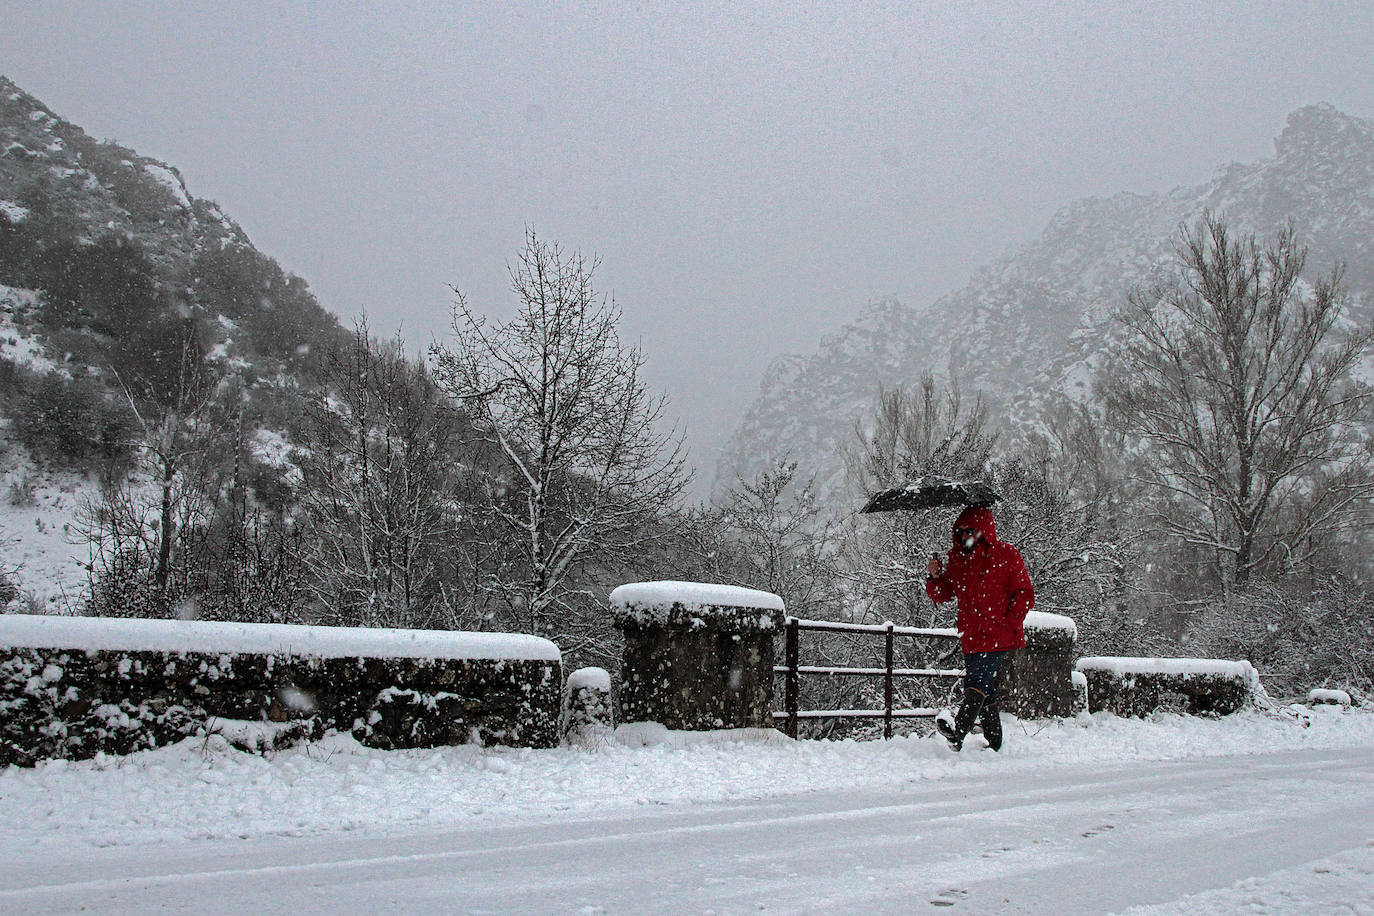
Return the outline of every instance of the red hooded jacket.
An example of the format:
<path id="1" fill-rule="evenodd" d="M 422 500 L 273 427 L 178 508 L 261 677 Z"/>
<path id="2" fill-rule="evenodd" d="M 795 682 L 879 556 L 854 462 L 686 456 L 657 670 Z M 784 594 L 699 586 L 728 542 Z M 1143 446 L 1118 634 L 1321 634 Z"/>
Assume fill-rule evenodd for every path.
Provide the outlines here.
<path id="1" fill-rule="evenodd" d="M 957 597 L 957 628 L 960 634 L 962 651 L 966 654 L 1017 649 L 1025 646 L 1024 619 L 1034 604 L 1034 590 L 1022 557 L 1014 547 L 997 539 L 993 514 L 985 507 L 968 507 L 960 514 L 953 527 L 975 528 L 983 533 L 971 553 L 965 553 L 957 541 L 949 553 L 943 575 L 925 580 L 927 593 L 934 602 L 941 603 Z"/>

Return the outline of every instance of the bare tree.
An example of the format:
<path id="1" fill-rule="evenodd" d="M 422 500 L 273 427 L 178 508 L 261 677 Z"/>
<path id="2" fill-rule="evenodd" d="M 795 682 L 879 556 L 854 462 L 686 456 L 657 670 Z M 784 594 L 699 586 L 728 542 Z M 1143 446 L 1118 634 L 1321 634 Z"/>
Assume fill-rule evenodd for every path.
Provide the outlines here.
<path id="1" fill-rule="evenodd" d="M 201 428 L 213 403 L 213 388 L 203 370 L 199 350 L 188 328 L 181 349 L 177 382 L 167 403 L 160 405 L 159 414 L 150 416 L 147 408 L 143 409 L 126 386 L 126 395 L 143 431 L 143 450 L 158 487 L 158 522 L 154 527 L 157 540 L 156 559 L 153 572 L 154 582 L 161 591 L 166 592 L 171 572 L 173 548 L 184 525 L 180 515 L 196 518 L 202 514 L 199 507 L 187 504 L 204 496 L 204 487 L 185 485 L 193 462 L 204 455 L 215 439 L 212 431 Z"/>
<path id="2" fill-rule="evenodd" d="M 327 357 L 325 396 L 310 407 L 305 447 L 300 453 L 304 478 L 301 492 L 312 536 L 300 545 L 308 553 L 313 587 L 326 619 L 339 623 L 390 626 L 432 626 L 445 591 L 452 596 L 453 582 L 442 582 L 442 545 L 454 526 L 458 508 L 451 503 L 454 452 L 458 450 L 459 432 L 456 413 L 421 363 L 406 359 L 399 339 L 383 344 L 370 337 L 365 320 L 358 322 L 352 340 Z"/>
<path id="3" fill-rule="evenodd" d="M 187 376 L 166 402 L 139 400 L 125 388 L 143 432 L 139 465 L 133 480 L 108 480 L 98 500 L 85 503 L 75 528 L 90 550 L 88 612 L 112 616 L 191 617 L 206 619 L 280 622 L 296 619 L 301 602 L 301 568 L 290 545 L 300 538 L 281 500 L 263 499 L 263 483 L 277 472 L 253 461 L 244 416 L 246 392 L 232 379 L 213 386 L 207 377 L 194 382 Z"/>
<path id="4" fill-rule="evenodd" d="M 453 396 L 462 399 L 484 435 L 498 447 L 507 464 L 502 478 L 489 480 L 489 510 L 505 527 L 522 557 L 522 574 L 505 581 L 510 603 L 531 633 L 549 633 L 555 626 L 554 611 L 577 614 L 573 574 L 580 566 L 623 562 L 642 541 L 662 530 L 646 522 L 676 503 L 687 481 L 681 438 L 659 430 L 666 402 L 650 394 L 642 377 L 643 352 L 622 342 L 618 335 L 619 309 L 594 293 L 592 280 L 597 265 L 527 232 L 524 250 L 509 271 L 520 308 L 512 321 L 492 328 L 472 310 L 459 290 L 454 310 L 455 344 L 432 348 L 437 380 Z"/>
<path id="5" fill-rule="evenodd" d="M 971 405 L 965 403 L 957 380 L 952 380 L 947 390 L 941 392 L 931 372 L 923 372 L 915 392 L 901 386 L 892 389 L 880 388 L 872 418 L 855 423 L 855 446 L 846 451 L 846 465 L 851 489 L 862 495 L 903 483 L 922 474 L 938 474 L 958 478 L 977 476 L 985 470 L 998 438 L 987 429 L 987 406 L 981 394 L 976 395 Z"/>
<path id="6" fill-rule="evenodd" d="M 1312 687 L 1337 687 L 1367 694 L 1374 685 L 1374 632 L 1368 613 L 1370 595 L 1364 586 L 1339 574 L 1312 585 L 1292 580 L 1255 582 L 1203 607 L 1192 619 L 1183 640 L 1190 654 L 1250 660 L 1263 674 L 1265 687 L 1274 697 L 1302 697 Z"/>
<path id="7" fill-rule="evenodd" d="M 1351 380 L 1351 371 L 1372 340 L 1369 330 L 1343 331 L 1341 321 L 1343 299 L 1340 267 L 1308 287 L 1302 279 L 1306 256 L 1290 228 L 1263 251 L 1252 236 L 1235 237 L 1224 221 L 1207 214 L 1194 229 L 1182 231 L 1176 281 L 1136 291 L 1121 318 L 1127 332 L 1117 363 L 1100 382 L 1109 418 L 1143 446 L 1146 453 L 1140 465 L 1145 480 L 1162 498 L 1158 519 L 1169 534 L 1210 556 L 1223 589 L 1242 586 L 1259 572 L 1308 562 L 1322 547 L 1316 535 L 1351 525 L 1374 491 L 1369 448 L 1356 431 L 1368 418 L 1369 392 Z"/>
<path id="8" fill-rule="evenodd" d="M 124 480 L 107 480 L 99 500 L 86 505 L 78 521 L 78 530 L 90 549 L 89 571 L 94 593 L 98 583 L 105 591 L 115 583 L 137 596 L 133 613 L 161 616 L 170 613 L 177 599 L 185 595 L 181 580 L 195 549 L 195 529 L 207 517 L 207 505 L 213 498 L 213 451 L 224 442 L 217 425 L 210 421 L 216 392 L 191 325 L 183 326 L 175 365 L 157 385 L 142 377 L 121 378 L 116 374 L 139 430 L 137 472 L 148 480 L 155 495 L 150 498 L 147 489 L 131 487 Z M 163 354 L 165 364 L 172 356 Z"/>
<path id="9" fill-rule="evenodd" d="M 996 437 L 987 430 L 987 408 L 980 394 L 967 404 L 956 381 L 942 392 L 928 371 L 914 393 L 904 388 L 880 389 L 871 420 L 856 424 L 853 446 L 845 454 L 851 497 L 859 504 L 872 492 L 932 473 L 959 479 L 982 476 L 990 469 Z M 948 549 L 950 520 L 943 512 L 891 512 L 848 519 L 842 544 L 845 571 L 851 582 L 851 617 L 860 606 L 871 618 L 925 626 L 937 622 L 937 613 L 923 591 L 930 551 Z"/>
<path id="10" fill-rule="evenodd" d="M 718 530 L 735 562 L 724 576 L 738 584 L 781 595 L 790 614 L 802 617 L 834 617 L 839 610 L 838 575 L 835 565 L 835 523 L 819 505 L 813 482 L 797 480 L 797 463 L 783 458 L 748 481 L 738 480 L 715 511 Z"/>

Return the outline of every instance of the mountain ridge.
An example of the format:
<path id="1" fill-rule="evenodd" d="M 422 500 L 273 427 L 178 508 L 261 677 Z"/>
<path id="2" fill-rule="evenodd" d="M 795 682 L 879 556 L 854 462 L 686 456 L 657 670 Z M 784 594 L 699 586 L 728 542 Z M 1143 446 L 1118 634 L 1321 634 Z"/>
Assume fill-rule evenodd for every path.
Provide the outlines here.
<path id="1" fill-rule="evenodd" d="M 1057 211 L 1037 237 L 1014 252 L 976 270 L 967 285 L 917 309 L 890 298 L 872 301 L 854 320 L 826 336 L 813 354 L 782 357 L 766 370 L 758 398 L 749 407 L 718 462 L 713 494 L 720 496 L 737 478 L 748 479 L 784 455 L 816 475 L 819 490 L 836 500 L 845 494 L 842 451 L 854 438 L 854 425 L 872 408 L 879 386 L 911 385 L 927 370 L 943 381 L 956 378 L 965 393 L 983 392 L 999 425 L 1010 432 L 1030 426 L 1047 396 L 1082 397 L 1093 360 L 1111 337 L 1113 312 L 1124 304 L 1131 290 L 1170 268 L 1179 230 L 1210 210 L 1266 241 L 1291 222 L 1310 251 L 1309 274 L 1321 273 L 1343 260 L 1355 315 L 1367 320 L 1374 283 L 1374 121 L 1344 114 L 1325 102 L 1294 110 L 1274 142 L 1274 158 L 1218 166 L 1210 180 L 1154 194 L 1127 192 L 1072 201 Z"/>

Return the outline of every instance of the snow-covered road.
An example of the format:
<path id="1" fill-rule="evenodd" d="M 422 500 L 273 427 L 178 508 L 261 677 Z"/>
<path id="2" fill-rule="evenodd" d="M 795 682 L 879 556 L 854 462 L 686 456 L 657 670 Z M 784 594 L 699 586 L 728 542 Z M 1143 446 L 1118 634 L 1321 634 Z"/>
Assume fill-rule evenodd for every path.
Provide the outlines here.
<path id="1" fill-rule="evenodd" d="M 0 910 L 6 913 L 105 912 L 363 912 L 637 913 L 832 912 L 1109 913 L 1157 903 L 1156 912 L 1374 912 L 1374 756 L 1367 747 L 1269 751 L 1259 755 L 1163 761 L 1096 761 L 1042 770 L 977 766 L 935 780 L 721 803 L 647 807 L 606 817 L 584 814 L 543 822 L 407 833 L 363 831 L 305 836 L 158 843 L 100 849 L 9 849 L 0 871 Z"/>

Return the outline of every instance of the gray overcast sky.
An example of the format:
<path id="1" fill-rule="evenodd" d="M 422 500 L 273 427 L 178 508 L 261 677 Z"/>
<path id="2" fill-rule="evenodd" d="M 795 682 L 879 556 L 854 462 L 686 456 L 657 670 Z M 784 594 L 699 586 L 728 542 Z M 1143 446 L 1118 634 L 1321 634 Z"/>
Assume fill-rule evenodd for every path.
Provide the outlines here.
<path id="1" fill-rule="evenodd" d="M 701 490 L 711 481 L 717 452 L 752 397 L 767 361 L 783 352 L 808 352 L 874 298 L 891 294 L 918 306 L 962 284 L 976 267 L 1036 235 L 1056 209 L 1075 198 L 1203 182 L 1223 162 L 1267 157 L 1288 111 L 1324 100 L 1353 115 L 1374 116 L 1374 3 L 1101 3 L 685 4 L 84 2 L 0 0 L 0 71 L 96 137 L 112 139 L 179 166 L 193 194 L 219 201 L 263 250 L 309 281 L 323 303 L 348 321 L 364 308 L 383 334 L 400 327 L 414 348 L 447 331 L 451 283 L 497 318 L 513 308 L 505 271 L 529 223 L 542 236 L 602 257 L 598 286 L 621 304 L 624 335 L 645 345 L 651 381 L 668 393 L 689 434 Z"/>

